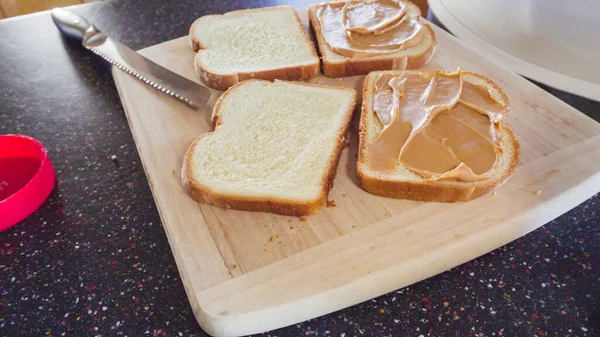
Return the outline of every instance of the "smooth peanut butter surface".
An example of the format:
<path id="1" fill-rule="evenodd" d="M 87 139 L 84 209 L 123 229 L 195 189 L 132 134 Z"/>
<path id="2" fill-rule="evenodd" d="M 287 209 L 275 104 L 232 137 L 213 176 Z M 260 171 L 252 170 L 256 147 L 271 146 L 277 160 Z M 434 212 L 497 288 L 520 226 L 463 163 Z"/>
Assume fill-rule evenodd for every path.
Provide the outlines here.
<path id="1" fill-rule="evenodd" d="M 317 13 L 326 42 L 336 53 L 350 57 L 359 55 L 366 56 L 377 54 L 392 53 L 404 48 L 419 44 L 424 39 L 423 26 L 418 22 L 419 16 L 409 12 L 404 4 L 398 1 L 390 0 L 374 0 L 372 1 L 357 1 L 337 2 L 325 4 L 319 8 Z"/>
<path id="2" fill-rule="evenodd" d="M 405 72 L 398 76 L 383 73 L 376 81 L 373 108 L 383 126 L 382 131 L 373 142 L 367 145 L 367 159 L 375 171 L 390 171 L 395 169 L 399 162 L 427 180 L 446 180 L 475 181 L 485 179 L 492 175 L 502 159 L 501 134 L 500 124 L 508 108 L 498 101 L 487 88 L 463 81 L 463 73 L 459 70 L 455 72 Z"/>

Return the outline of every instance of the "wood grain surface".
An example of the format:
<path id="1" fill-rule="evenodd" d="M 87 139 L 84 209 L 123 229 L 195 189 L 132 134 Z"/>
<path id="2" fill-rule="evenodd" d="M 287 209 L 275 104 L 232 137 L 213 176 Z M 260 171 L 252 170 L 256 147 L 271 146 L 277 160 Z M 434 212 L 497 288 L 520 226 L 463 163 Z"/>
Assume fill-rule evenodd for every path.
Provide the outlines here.
<path id="1" fill-rule="evenodd" d="M 600 125 L 591 119 L 504 67 L 483 57 L 477 52 L 435 26 L 439 42 L 434 58 L 426 68 L 462 69 L 481 73 L 497 82 L 509 96 L 512 108 L 507 121 L 513 128 L 521 144 L 521 161 L 513 177 L 495 193 L 467 203 L 452 204 L 430 203 L 388 199 L 371 195 L 360 189 L 356 182 L 356 117 L 350 132 L 350 146 L 344 150 L 329 199 L 337 204 L 309 217 L 298 218 L 223 209 L 193 202 L 184 192 L 181 182 L 181 167 L 186 149 L 196 137 L 211 130 L 210 115 L 215 102 L 221 92 L 213 90 L 211 99 L 204 108 L 196 112 L 174 99 L 163 95 L 115 68 L 113 73 L 140 156 L 192 307 L 201 326 L 210 334 L 217 336 L 239 336 L 273 329 L 332 312 L 427 278 L 484 254 L 515 239 L 544 224 L 600 191 Z M 188 46 L 187 36 L 141 50 L 145 56 L 182 75 L 197 81 L 193 66 L 193 53 Z M 332 79 L 321 76 L 311 81 L 355 88 L 360 93 L 363 76 L 340 79 Z M 298 11 L 306 24 L 306 10 Z"/>
<path id="2" fill-rule="evenodd" d="M 0 0 L 0 19 L 12 17 L 47 10 L 57 7 L 62 7 L 76 5 L 86 3 L 100 1 L 98 0 Z"/>

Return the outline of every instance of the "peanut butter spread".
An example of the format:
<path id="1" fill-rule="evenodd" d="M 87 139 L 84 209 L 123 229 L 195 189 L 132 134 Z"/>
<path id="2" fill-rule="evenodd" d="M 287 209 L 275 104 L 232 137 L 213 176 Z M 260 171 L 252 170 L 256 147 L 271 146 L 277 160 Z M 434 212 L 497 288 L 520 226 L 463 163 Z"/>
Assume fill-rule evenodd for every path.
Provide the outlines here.
<path id="1" fill-rule="evenodd" d="M 459 68 L 456 72 L 403 72 L 399 77 L 384 73 L 376 79 L 373 108 L 383 126 L 381 133 L 366 148 L 367 159 L 375 171 L 387 171 L 394 170 L 400 161 L 407 168 L 428 180 L 454 180 L 470 182 L 486 179 L 494 173 L 494 169 L 501 163 L 502 154 L 501 137 L 501 123 L 508 110 L 507 106 L 495 99 L 493 95 L 487 88 L 463 81 L 463 74 Z"/>
<path id="2" fill-rule="evenodd" d="M 401 49 L 416 45 L 422 42 L 424 36 L 422 24 L 418 22 L 419 18 L 418 12 L 409 11 L 403 2 L 396 0 L 373 0 L 369 1 L 352 1 L 328 3 L 320 6 L 317 13 L 326 42 L 336 53 L 347 57 L 358 56 L 365 56 L 395 52 Z"/>

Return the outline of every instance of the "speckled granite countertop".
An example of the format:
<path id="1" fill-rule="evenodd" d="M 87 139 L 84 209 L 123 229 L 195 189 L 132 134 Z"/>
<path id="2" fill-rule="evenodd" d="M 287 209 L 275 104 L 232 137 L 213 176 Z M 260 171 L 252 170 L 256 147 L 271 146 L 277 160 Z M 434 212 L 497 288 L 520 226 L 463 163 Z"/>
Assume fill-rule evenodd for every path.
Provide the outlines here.
<path id="1" fill-rule="evenodd" d="M 33 215 L 17 226 L 0 234 L 0 336 L 204 336 L 191 311 L 107 64 L 73 44 L 63 41 L 46 13 L 0 21 L 0 133 L 20 133 L 36 137 L 46 146 L 57 171 L 58 184 L 48 201 Z M 568 213 L 524 237 L 476 260 L 414 285 L 350 308 L 296 325 L 263 334 L 267 336 L 539 336 L 600 336 L 600 199 L 597 195 Z M 191 22 L 201 15 L 282 3 L 276 0 L 252 1 L 221 1 L 216 4 L 206 1 L 115 0 L 77 7 L 77 11 L 92 19 L 97 25 L 132 47 L 141 48 L 185 35 Z M 600 104 L 554 90 L 547 89 L 575 107 L 600 121 Z M 301 7 L 310 1 L 296 1 L 291 3 Z M 109 158 L 117 155 L 116 163 Z"/>

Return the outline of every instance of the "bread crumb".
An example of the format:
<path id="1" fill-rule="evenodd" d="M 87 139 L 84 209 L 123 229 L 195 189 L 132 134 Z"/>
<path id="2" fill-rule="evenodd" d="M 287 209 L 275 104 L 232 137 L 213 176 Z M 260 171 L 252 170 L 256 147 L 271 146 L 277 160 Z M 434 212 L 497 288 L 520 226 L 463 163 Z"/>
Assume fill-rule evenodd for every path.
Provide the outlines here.
<path id="1" fill-rule="evenodd" d="M 264 248 L 264 252 L 267 253 L 270 251 L 266 248 Z"/>
<path id="2" fill-rule="evenodd" d="M 117 156 L 113 154 L 114 155 L 111 155 L 110 159 L 114 161 L 115 160 L 117 159 Z"/>
<path id="3" fill-rule="evenodd" d="M 341 196 L 345 197 L 347 195 L 344 194 Z"/>
<path id="4" fill-rule="evenodd" d="M 536 196 L 538 196 L 542 194 L 542 190 L 540 190 L 538 189 L 535 193 Z"/>
<path id="5" fill-rule="evenodd" d="M 342 142 L 342 146 L 343 148 L 347 148 L 349 147 L 351 143 L 350 142 L 350 138 L 348 137 L 343 137 Z"/>
<path id="6" fill-rule="evenodd" d="M 279 235 L 274 236 L 277 238 L 279 238 Z"/>
<path id="7" fill-rule="evenodd" d="M 237 264 L 233 264 L 232 267 L 233 269 L 237 268 Z"/>
<path id="8" fill-rule="evenodd" d="M 270 242 L 274 241 L 273 240 L 273 236 L 270 236 L 268 240 Z"/>
<path id="9" fill-rule="evenodd" d="M 290 230 L 293 230 L 295 228 L 292 226 L 290 226 Z"/>
<path id="10" fill-rule="evenodd" d="M 302 222 L 306 222 L 306 218 L 305 217 L 301 217 L 298 219 Z"/>
<path id="11" fill-rule="evenodd" d="M 494 191 L 492 191 L 492 195 L 497 195 L 497 193 L 494 189 Z"/>
<path id="12" fill-rule="evenodd" d="M 172 171 L 172 173 L 175 173 L 176 172 L 174 168 Z"/>
<path id="13" fill-rule="evenodd" d="M 283 245 L 282 241 L 278 241 L 280 245 Z"/>
<path id="14" fill-rule="evenodd" d="M 327 207 L 335 207 L 337 206 L 335 201 L 333 200 L 329 201 L 328 199 L 327 203 Z"/>

